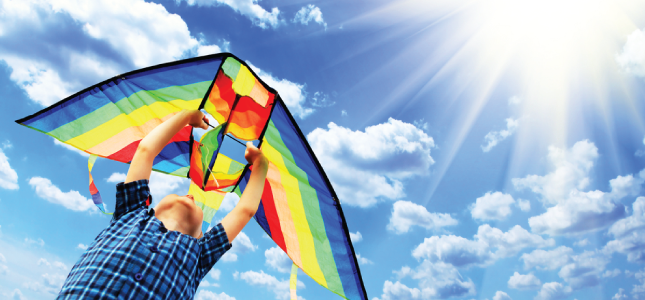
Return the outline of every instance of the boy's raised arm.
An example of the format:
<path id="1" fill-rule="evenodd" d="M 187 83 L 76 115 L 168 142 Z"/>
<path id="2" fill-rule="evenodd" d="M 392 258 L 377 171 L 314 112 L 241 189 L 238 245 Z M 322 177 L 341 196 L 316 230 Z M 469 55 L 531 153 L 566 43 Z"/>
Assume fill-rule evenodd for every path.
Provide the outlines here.
<path id="1" fill-rule="evenodd" d="M 238 203 L 234 209 L 225 216 L 221 223 L 227 235 L 229 242 L 232 242 L 244 227 L 255 214 L 260 203 L 268 170 L 268 161 L 261 151 L 248 141 L 245 157 L 249 163 L 253 164 L 251 176 L 248 183 Z"/>
<path id="2" fill-rule="evenodd" d="M 204 119 L 204 114 L 198 110 L 189 111 L 183 110 L 153 129 L 140 143 L 131 162 L 126 178 L 125 183 L 145 179 L 149 179 L 152 169 L 153 162 L 155 158 L 172 138 L 176 134 L 187 125 L 204 129 L 209 128 Z"/>

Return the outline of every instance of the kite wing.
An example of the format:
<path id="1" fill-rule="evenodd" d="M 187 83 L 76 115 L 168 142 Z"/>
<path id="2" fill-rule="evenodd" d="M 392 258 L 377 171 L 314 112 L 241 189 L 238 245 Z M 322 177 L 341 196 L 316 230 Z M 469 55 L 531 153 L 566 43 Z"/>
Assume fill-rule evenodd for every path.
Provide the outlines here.
<path id="1" fill-rule="evenodd" d="M 227 134 L 246 141 L 259 140 L 259 146 L 269 161 L 269 169 L 260 205 L 255 217 L 258 223 L 295 264 L 318 283 L 346 299 L 368 299 L 366 294 L 344 216 L 338 198 L 313 152 L 286 106 L 276 91 L 268 86 L 243 62 L 231 54 L 223 53 L 163 64 L 123 74 L 88 88 L 41 111 L 15 122 L 44 133 L 90 154 L 90 172 L 97 156 L 127 163 L 131 161 L 139 142 L 154 128 L 183 109 L 204 109 L 214 117 L 220 125 L 202 136 L 199 142 L 193 139 L 192 127 L 187 126 L 176 135 L 154 160 L 153 170 L 167 174 L 191 178 L 189 192 L 204 212 L 204 221 L 209 224 L 227 192 L 242 193 L 250 177 L 250 166 L 236 161 L 219 152 Z M 90 174 L 90 189 L 95 203 L 105 212 L 104 207 Z"/>

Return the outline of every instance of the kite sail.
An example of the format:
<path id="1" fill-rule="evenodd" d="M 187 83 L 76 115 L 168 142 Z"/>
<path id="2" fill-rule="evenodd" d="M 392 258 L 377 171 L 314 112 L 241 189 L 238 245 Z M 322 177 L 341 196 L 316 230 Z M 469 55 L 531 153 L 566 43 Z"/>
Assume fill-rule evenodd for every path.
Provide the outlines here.
<path id="1" fill-rule="evenodd" d="M 83 90 L 35 114 L 15 122 L 51 136 L 91 155 L 88 165 L 90 172 L 97 156 L 126 163 L 131 161 L 140 141 L 158 125 L 184 109 L 204 109 L 220 124 L 206 133 L 197 142 L 189 125 L 174 136 L 154 160 L 153 170 L 164 173 L 191 179 L 189 192 L 203 211 L 205 224 L 211 222 L 227 192 L 242 194 L 250 177 L 251 166 L 220 153 L 227 136 L 232 140 L 256 141 L 269 161 L 269 168 L 261 203 L 254 218 L 276 244 L 290 257 L 295 265 L 324 287 L 346 299 L 367 299 L 359 268 L 340 203 L 324 171 L 284 102 L 276 91 L 267 85 L 242 61 L 230 53 L 222 53 L 163 64 L 123 74 Z M 90 189 L 94 201 L 104 213 L 105 208 L 90 173 Z"/>

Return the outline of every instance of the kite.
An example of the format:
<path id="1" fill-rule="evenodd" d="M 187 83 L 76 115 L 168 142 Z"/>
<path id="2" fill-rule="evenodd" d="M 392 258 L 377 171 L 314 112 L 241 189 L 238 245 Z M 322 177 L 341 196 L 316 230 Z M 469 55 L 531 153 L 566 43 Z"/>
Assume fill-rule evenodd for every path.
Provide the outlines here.
<path id="1" fill-rule="evenodd" d="M 126 163 L 131 161 L 139 143 L 152 129 L 184 109 L 202 109 L 214 117 L 219 124 L 196 140 L 192 127 L 186 126 L 164 147 L 153 163 L 153 170 L 170 175 L 190 178 L 189 194 L 193 195 L 198 206 L 203 210 L 205 228 L 211 222 L 225 195 L 230 192 L 241 195 L 250 177 L 252 167 L 221 153 L 222 145 L 228 141 L 255 141 L 269 161 L 269 168 L 259 207 L 254 218 L 269 236 L 293 261 L 291 280 L 291 296 L 295 297 L 296 277 L 298 267 L 324 287 L 346 299 L 368 299 L 344 216 L 338 197 L 318 160 L 280 95 L 260 79 L 246 63 L 230 53 L 221 53 L 162 64 L 122 74 L 85 89 L 32 115 L 15 122 L 46 134 L 89 154 L 90 190 L 94 202 L 102 212 L 108 213 L 91 176 L 91 171 L 97 156 Z"/>

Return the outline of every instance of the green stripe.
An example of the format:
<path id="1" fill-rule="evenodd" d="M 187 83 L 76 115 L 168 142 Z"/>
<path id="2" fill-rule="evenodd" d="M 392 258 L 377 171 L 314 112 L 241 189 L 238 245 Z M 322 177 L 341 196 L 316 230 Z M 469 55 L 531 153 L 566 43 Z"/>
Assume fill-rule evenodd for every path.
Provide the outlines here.
<path id="1" fill-rule="evenodd" d="M 330 243 L 325 231 L 325 227 L 320 208 L 316 190 L 309 184 L 307 174 L 300 168 L 296 164 L 291 152 L 288 150 L 272 120 L 270 120 L 265 136 L 265 141 L 278 151 L 282 156 L 286 167 L 290 174 L 298 180 L 301 197 L 310 231 L 313 237 L 316 256 L 327 283 L 328 289 L 344 297 L 345 297 L 344 290 L 338 272 L 332 252 Z"/>
<path id="2" fill-rule="evenodd" d="M 241 171 L 244 169 L 245 165 L 238 162 L 234 160 L 231 160 L 227 174 L 231 175 L 232 174 L 236 174 L 236 173 Z"/>
<path id="3" fill-rule="evenodd" d="M 73 138 L 81 135 L 97 127 L 121 114 L 129 114 L 139 108 L 161 101 L 166 102 L 180 99 L 185 100 L 191 100 L 203 98 L 212 81 L 205 81 L 183 86 L 173 86 L 155 90 L 147 91 L 143 90 L 121 99 L 115 103 L 109 103 L 95 110 L 88 114 L 55 129 L 47 133 L 63 141 L 67 141 Z"/>
<path id="4" fill-rule="evenodd" d="M 203 210 L 203 221 L 210 223 L 211 223 L 212 220 L 217 211 L 218 210 L 207 206 L 203 203 L 195 201 L 196 206 Z"/>
<path id="5" fill-rule="evenodd" d="M 186 177 L 189 171 L 190 167 L 191 166 L 187 166 L 180 168 L 176 170 L 171 173 L 167 173 L 167 174 L 172 175 L 183 177 Z"/>
<path id="6" fill-rule="evenodd" d="M 222 67 L 222 69 L 227 76 L 234 80 L 235 80 L 238 74 L 241 67 L 241 63 L 237 60 L 231 57 L 230 57 L 225 60 L 225 61 Z"/>

